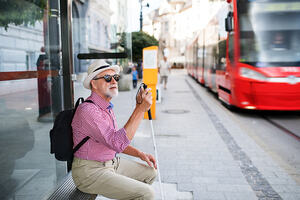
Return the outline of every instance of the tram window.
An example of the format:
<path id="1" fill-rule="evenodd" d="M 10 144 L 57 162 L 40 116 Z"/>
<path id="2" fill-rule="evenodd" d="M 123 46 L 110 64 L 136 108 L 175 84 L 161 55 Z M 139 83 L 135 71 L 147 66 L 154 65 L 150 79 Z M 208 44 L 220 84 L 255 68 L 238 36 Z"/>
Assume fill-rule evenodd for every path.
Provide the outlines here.
<path id="1" fill-rule="evenodd" d="M 212 65 L 212 69 L 214 73 L 215 71 L 218 67 L 218 56 L 219 58 L 218 46 L 216 45 L 214 45 L 212 49 L 212 57 L 213 55 L 212 59 L 213 57 L 212 63 L 213 61 Z"/>
<path id="2" fill-rule="evenodd" d="M 225 70 L 226 68 L 226 40 L 223 40 L 219 42 L 218 45 L 219 50 L 218 59 L 218 69 L 221 70 Z"/>
<path id="3" fill-rule="evenodd" d="M 270 46 L 272 50 L 283 50 L 291 48 L 289 46 L 290 42 L 289 39 L 291 39 L 284 34 L 285 33 L 280 32 L 276 31 L 278 32 L 273 33 L 273 36 L 270 42 Z"/>
<path id="4" fill-rule="evenodd" d="M 229 56 L 230 62 L 234 62 L 234 34 L 230 34 L 229 37 L 229 41 L 228 46 Z"/>

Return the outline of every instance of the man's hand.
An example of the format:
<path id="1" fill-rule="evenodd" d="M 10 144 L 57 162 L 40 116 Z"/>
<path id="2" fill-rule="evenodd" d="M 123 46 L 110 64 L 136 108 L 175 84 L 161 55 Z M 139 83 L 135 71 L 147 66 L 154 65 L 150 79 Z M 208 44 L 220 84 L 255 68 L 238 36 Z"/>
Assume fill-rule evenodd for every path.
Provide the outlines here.
<path id="1" fill-rule="evenodd" d="M 143 152 L 140 152 L 139 154 L 139 158 L 144 161 L 148 163 L 147 164 L 151 167 L 155 166 L 154 167 L 156 170 L 157 168 L 156 161 L 154 157 L 155 156 L 150 155 L 152 154 L 147 154 Z"/>
<path id="2" fill-rule="evenodd" d="M 151 88 L 146 88 L 145 90 L 141 87 L 136 97 L 137 104 L 132 114 L 127 122 L 124 126 L 125 130 L 126 130 L 126 134 L 129 140 L 132 140 L 141 121 L 143 117 L 145 112 L 147 112 L 150 108 L 152 104 L 152 97 Z"/>
<path id="3" fill-rule="evenodd" d="M 142 87 L 137 95 L 136 99 L 137 103 L 137 107 L 138 105 L 142 110 L 143 112 L 147 112 L 150 108 L 152 104 L 152 97 L 151 88 L 146 88 L 144 91 L 144 87 L 143 89 Z"/>

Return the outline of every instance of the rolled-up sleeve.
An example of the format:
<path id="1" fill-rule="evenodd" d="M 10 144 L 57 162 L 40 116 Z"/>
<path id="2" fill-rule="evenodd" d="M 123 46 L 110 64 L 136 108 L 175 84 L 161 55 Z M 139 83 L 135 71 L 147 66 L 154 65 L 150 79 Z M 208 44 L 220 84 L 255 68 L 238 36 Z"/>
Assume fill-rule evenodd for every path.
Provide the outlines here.
<path id="1" fill-rule="evenodd" d="M 118 153 L 123 152 L 126 147 L 130 144 L 130 140 L 128 138 L 126 134 L 126 130 L 124 128 L 118 129 L 120 130 L 115 130 L 113 123 L 115 123 L 111 117 L 108 113 L 100 109 L 96 108 L 96 106 L 91 104 L 90 104 L 86 106 L 85 105 L 83 112 L 85 116 L 83 119 L 85 120 L 89 127 L 88 129 L 89 131 L 89 135 L 93 138 L 98 142 L 102 143 L 106 146 L 115 151 Z"/>
<path id="2" fill-rule="evenodd" d="M 119 153 L 123 152 L 126 147 L 130 144 L 130 140 L 128 138 L 126 134 L 126 132 L 124 128 L 122 128 L 117 131 L 113 132 L 112 130 L 112 134 L 107 134 L 106 137 L 104 137 L 107 144 L 108 145 L 114 150 Z"/>

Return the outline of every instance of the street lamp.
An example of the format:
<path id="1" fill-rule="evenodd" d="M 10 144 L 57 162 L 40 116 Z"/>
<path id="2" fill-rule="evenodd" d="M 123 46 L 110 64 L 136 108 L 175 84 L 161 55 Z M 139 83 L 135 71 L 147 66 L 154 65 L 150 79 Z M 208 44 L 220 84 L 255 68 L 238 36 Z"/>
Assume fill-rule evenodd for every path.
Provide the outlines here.
<path id="1" fill-rule="evenodd" d="M 148 3 L 144 6 L 142 5 L 142 1 L 144 0 L 139 0 L 140 2 L 140 7 L 141 5 L 140 12 L 140 31 L 142 31 L 143 21 L 143 16 L 142 11 L 143 7 L 149 7 L 149 3 Z"/>

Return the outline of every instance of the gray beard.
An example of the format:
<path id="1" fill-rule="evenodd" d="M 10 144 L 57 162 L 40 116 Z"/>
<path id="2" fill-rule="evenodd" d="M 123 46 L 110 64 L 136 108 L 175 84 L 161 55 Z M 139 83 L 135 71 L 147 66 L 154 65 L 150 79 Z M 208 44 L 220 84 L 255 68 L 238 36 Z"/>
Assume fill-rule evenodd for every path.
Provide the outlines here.
<path id="1" fill-rule="evenodd" d="M 118 89 L 116 92 L 112 92 L 110 91 L 106 92 L 106 94 L 105 95 L 109 98 L 113 98 L 118 96 Z"/>

